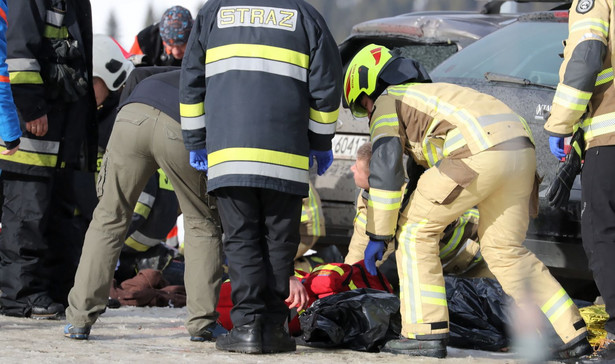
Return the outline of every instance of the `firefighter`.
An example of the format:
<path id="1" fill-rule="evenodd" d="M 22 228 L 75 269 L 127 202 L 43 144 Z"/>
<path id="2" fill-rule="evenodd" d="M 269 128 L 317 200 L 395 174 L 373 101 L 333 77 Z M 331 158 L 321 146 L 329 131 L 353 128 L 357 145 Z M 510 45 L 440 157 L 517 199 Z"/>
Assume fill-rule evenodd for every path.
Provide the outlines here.
<path id="1" fill-rule="evenodd" d="M 91 9 L 89 1 L 62 0 L 9 0 L 7 43 L 7 61 L 14 100 L 17 107 L 23 134 L 19 151 L 10 157 L 0 153 L 0 165 L 4 181 L 4 197 L 0 246 L 0 271 L 1 311 L 4 315 L 44 318 L 59 318 L 63 313 L 67 293 L 71 285 L 82 243 L 73 227 L 75 209 L 74 190 L 71 185 L 73 171 L 83 169 L 94 171 L 96 163 L 96 135 L 95 102 L 92 84 L 92 40 Z M 3 141 L 0 150 L 5 151 L 8 146 Z"/>
<path id="2" fill-rule="evenodd" d="M 563 145 L 564 138 L 573 134 L 573 130 L 583 130 L 585 151 L 570 151 L 579 154 L 578 161 L 584 156 L 584 164 L 581 171 L 582 185 L 582 209 L 581 228 L 583 245 L 598 289 L 605 302 L 606 310 L 610 317 L 605 324 L 607 334 L 605 344 L 587 359 L 588 362 L 603 360 L 615 360 L 615 287 L 611 281 L 615 273 L 615 239 L 612 232 L 615 227 L 615 193 L 612 182 L 615 176 L 611 166 L 615 160 L 615 125 L 609 121 L 615 117 L 615 103 L 611 100 L 615 95 L 615 87 L 613 81 L 613 64 L 615 60 L 615 26 L 615 14 L 613 2 L 604 0 L 575 0 L 570 7 L 569 24 L 569 36 L 565 44 L 564 59 L 560 69 L 560 82 L 557 87 L 549 117 L 544 127 L 548 134 L 551 151 L 558 159 L 565 156 Z"/>
<path id="3" fill-rule="evenodd" d="M 471 89 L 444 83 L 431 83 L 428 75 L 416 61 L 402 57 L 383 46 L 371 44 L 359 51 L 350 63 L 345 76 L 345 100 L 354 116 L 368 116 L 373 152 L 370 167 L 366 231 L 370 239 L 365 252 L 365 260 L 379 256 L 394 237 L 398 243 L 396 257 L 400 281 L 402 325 L 402 338 L 388 342 L 382 350 L 394 353 L 446 357 L 446 340 L 449 332 L 447 303 L 438 246 L 443 230 L 465 211 L 476 206 L 480 214 L 478 233 L 481 254 L 506 293 L 520 304 L 529 296 L 540 307 L 560 339 L 560 345 L 552 350 L 556 358 L 578 357 L 590 351 L 585 324 L 572 300 L 540 261 L 522 245 L 529 222 L 530 199 L 535 183 L 536 162 L 533 140 L 525 121 L 499 100 Z M 418 180 L 417 187 L 398 219 L 404 173 L 402 158 L 404 153 L 426 169 Z"/>
<path id="4" fill-rule="evenodd" d="M 143 29 L 138 33 L 130 50 L 136 65 L 143 66 L 181 66 L 182 59 L 184 55 L 187 41 L 193 25 L 193 19 L 189 10 L 181 6 L 173 6 L 165 11 L 160 21 Z"/>
<path id="5" fill-rule="evenodd" d="M 309 168 L 315 156 L 319 174 L 323 174 L 332 162 L 331 141 L 335 132 L 341 93 L 341 63 L 336 44 L 320 14 L 306 2 L 298 0 L 253 0 L 249 1 L 223 0 L 210 0 L 200 10 L 191 33 L 182 66 L 180 105 L 185 145 L 190 151 L 192 165 L 208 173 L 208 191 L 216 197 L 225 235 L 224 248 L 228 260 L 234 306 L 231 315 L 234 327 L 230 334 L 217 338 L 216 347 L 221 350 L 257 353 L 295 351 L 296 345 L 284 328 L 289 311 L 284 303 L 289 291 L 288 277 L 293 275 L 293 259 L 297 251 L 302 198 L 308 196 Z"/>
<path id="6" fill-rule="evenodd" d="M 452 223 L 445 228 L 439 244 L 439 256 L 442 263 L 443 273 L 452 275 L 470 277 L 484 277 L 493 278 L 493 274 L 488 269 L 480 252 L 477 240 L 478 220 L 478 209 L 471 208 L 466 211 Z M 369 237 L 366 233 L 366 216 L 369 197 L 369 165 L 371 158 L 371 142 L 367 142 L 358 149 L 355 164 L 351 167 L 356 185 L 361 189 L 356 202 L 357 212 L 354 221 L 354 229 L 345 259 L 345 264 L 353 264 L 364 259 L 364 253 L 369 241 Z M 366 269 L 373 275 L 377 274 L 376 267 L 384 263 L 391 254 L 395 252 L 396 244 L 393 242 L 388 244 L 385 252 L 376 259 L 365 260 Z M 410 181 L 402 186 L 405 196 L 413 191 L 417 183 Z M 403 199 L 400 211 L 403 211 L 408 199 Z M 403 225 L 396 228 L 403 229 Z M 408 163 L 414 163 L 410 159 Z"/>

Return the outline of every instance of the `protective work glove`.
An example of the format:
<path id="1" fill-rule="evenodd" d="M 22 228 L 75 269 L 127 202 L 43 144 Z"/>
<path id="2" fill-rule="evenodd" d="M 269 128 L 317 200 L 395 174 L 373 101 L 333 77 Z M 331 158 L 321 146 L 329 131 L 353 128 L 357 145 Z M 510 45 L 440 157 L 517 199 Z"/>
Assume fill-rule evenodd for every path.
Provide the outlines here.
<path id="1" fill-rule="evenodd" d="M 564 151 L 564 138 L 560 137 L 550 136 L 549 138 L 549 142 L 550 150 L 553 155 L 559 159 L 563 159 L 566 155 Z"/>
<path id="2" fill-rule="evenodd" d="M 365 266 L 370 275 L 377 275 L 376 260 L 382 260 L 385 249 L 385 243 L 382 241 L 374 240 L 370 239 L 366 248 L 364 252 L 364 260 Z"/>
<path id="3" fill-rule="evenodd" d="M 319 176 L 323 175 L 326 171 L 331 165 L 333 161 L 333 155 L 332 150 L 324 151 L 310 150 L 309 155 L 309 165 L 310 169 L 313 165 L 313 161 L 315 157 L 318 165 L 317 173 Z"/>
<path id="4" fill-rule="evenodd" d="M 570 142 L 571 147 L 570 151 L 556 173 L 556 177 L 549 186 L 546 192 L 546 197 L 550 206 L 557 208 L 564 206 L 569 201 L 570 191 L 576 176 L 582 170 L 582 162 L 585 145 L 583 129 L 579 128 L 574 134 Z"/>
<path id="5" fill-rule="evenodd" d="M 208 169 L 207 151 L 206 148 L 202 148 L 204 149 L 195 150 L 191 150 L 190 153 L 190 165 L 194 168 L 200 171 L 206 172 Z"/>

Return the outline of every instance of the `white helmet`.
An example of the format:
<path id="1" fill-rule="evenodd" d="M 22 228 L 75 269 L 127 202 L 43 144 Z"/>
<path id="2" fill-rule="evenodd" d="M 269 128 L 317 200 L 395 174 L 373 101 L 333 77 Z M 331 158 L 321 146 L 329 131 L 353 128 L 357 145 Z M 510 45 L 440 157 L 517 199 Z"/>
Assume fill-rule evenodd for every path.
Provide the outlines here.
<path id="1" fill-rule="evenodd" d="M 126 58 L 120 46 L 109 36 L 100 34 L 95 34 L 93 38 L 93 76 L 101 78 L 109 90 L 114 91 L 118 90 L 124 83 L 130 73 L 134 68 L 133 63 Z"/>

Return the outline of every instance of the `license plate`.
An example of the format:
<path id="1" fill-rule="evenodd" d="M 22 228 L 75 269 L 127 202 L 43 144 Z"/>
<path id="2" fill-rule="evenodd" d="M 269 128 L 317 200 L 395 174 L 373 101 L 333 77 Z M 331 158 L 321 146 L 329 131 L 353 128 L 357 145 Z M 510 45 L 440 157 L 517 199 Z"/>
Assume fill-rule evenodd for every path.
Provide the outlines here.
<path id="1" fill-rule="evenodd" d="M 333 139 L 332 146 L 334 158 L 339 159 L 356 159 L 356 154 L 359 147 L 370 140 L 368 135 L 340 134 L 336 134 Z"/>

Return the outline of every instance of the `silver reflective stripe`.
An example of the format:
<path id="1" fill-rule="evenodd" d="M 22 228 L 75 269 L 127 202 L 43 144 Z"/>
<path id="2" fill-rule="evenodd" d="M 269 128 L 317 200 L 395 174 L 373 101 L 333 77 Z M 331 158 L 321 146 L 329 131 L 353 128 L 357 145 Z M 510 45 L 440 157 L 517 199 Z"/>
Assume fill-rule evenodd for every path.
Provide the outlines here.
<path id="1" fill-rule="evenodd" d="M 59 150 L 60 143 L 56 141 L 49 141 L 32 139 L 22 136 L 20 138 L 20 142 L 19 149 L 22 151 L 38 153 L 53 154 L 57 154 Z M 3 145 L 4 143 L 3 139 L 2 141 Z"/>
<path id="2" fill-rule="evenodd" d="M 466 144 L 462 134 L 460 133 L 462 132 L 458 132 L 457 134 L 450 138 L 448 138 L 448 134 L 446 139 L 445 137 L 444 149 L 447 150 L 459 142 L 464 141 L 464 144 Z"/>
<path id="3" fill-rule="evenodd" d="M 139 195 L 138 202 L 151 208 L 155 200 L 155 198 L 153 195 L 143 192 Z"/>
<path id="4" fill-rule="evenodd" d="M 327 135 L 330 134 L 334 134 L 336 130 L 336 126 L 337 122 L 326 124 L 317 122 L 311 119 L 310 118 L 309 125 L 309 130 L 317 134 L 323 134 Z"/>
<path id="5" fill-rule="evenodd" d="M 583 41 L 589 39 L 593 39 L 601 41 L 605 40 L 604 39 L 604 38 L 596 34 L 592 33 L 586 33 L 581 37 L 580 41 Z"/>
<path id="6" fill-rule="evenodd" d="M 551 316 L 565 304 L 570 298 L 567 294 L 563 293 L 565 294 L 556 301 L 553 305 L 545 314 L 549 320 L 551 320 Z"/>
<path id="7" fill-rule="evenodd" d="M 370 199 L 373 203 L 374 202 L 388 205 L 400 203 L 400 199 L 399 197 L 391 198 L 376 197 L 372 195 L 370 195 Z"/>
<path id="8" fill-rule="evenodd" d="M 138 231 L 135 231 L 130 237 L 139 243 L 150 247 L 154 247 L 162 241 L 160 239 L 150 238 L 143 234 Z"/>
<path id="9" fill-rule="evenodd" d="M 259 58 L 233 57 L 206 64 L 205 70 L 207 78 L 209 77 L 229 71 L 233 70 L 242 71 L 258 71 L 290 77 L 305 82 L 307 81 L 307 70 L 301 67 L 287 63 Z"/>
<path id="10" fill-rule="evenodd" d="M 47 10 L 46 15 L 46 22 L 54 26 L 58 27 L 58 28 L 62 26 L 63 21 L 64 17 L 64 14 L 59 13 L 49 10 Z"/>
<path id="11" fill-rule="evenodd" d="M 13 58 L 5 60 L 11 72 L 18 71 L 33 71 L 40 72 L 40 65 L 36 59 L 22 58 Z"/>
<path id="12" fill-rule="evenodd" d="M 215 178 L 227 175 L 257 175 L 293 181 L 301 183 L 308 183 L 309 175 L 309 171 L 283 166 L 258 162 L 242 161 L 234 161 L 232 162 L 225 162 L 211 166 L 208 170 L 208 179 L 212 180 Z"/>
<path id="13" fill-rule="evenodd" d="M 200 129 L 205 128 L 206 124 L 205 114 L 200 116 L 196 117 L 181 117 L 181 126 L 182 130 L 196 130 Z"/>
<path id="14" fill-rule="evenodd" d="M 517 115 L 509 113 L 503 113 L 505 114 L 500 114 L 486 115 L 478 117 L 477 119 L 480 125 L 484 127 L 495 123 L 507 121 L 514 121 L 518 122 L 519 120 Z"/>
<path id="15" fill-rule="evenodd" d="M 425 290 L 421 290 L 421 297 L 429 297 L 438 299 L 442 300 L 446 300 L 446 295 L 445 293 L 430 291 Z"/>

